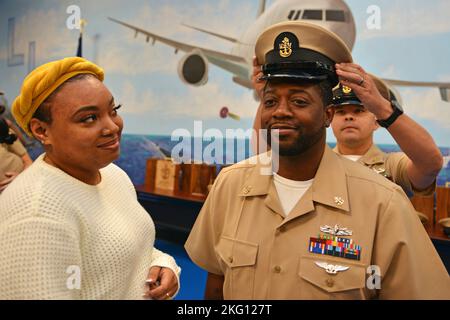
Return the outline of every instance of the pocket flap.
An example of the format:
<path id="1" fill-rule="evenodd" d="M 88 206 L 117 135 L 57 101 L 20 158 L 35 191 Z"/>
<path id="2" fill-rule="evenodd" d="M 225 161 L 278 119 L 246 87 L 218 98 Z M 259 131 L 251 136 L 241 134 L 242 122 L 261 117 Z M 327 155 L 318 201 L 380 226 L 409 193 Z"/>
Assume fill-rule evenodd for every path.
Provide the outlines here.
<path id="1" fill-rule="evenodd" d="M 342 259 L 331 259 L 320 256 L 315 257 L 311 256 L 302 256 L 300 261 L 299 274 L 300 277 L 318 287 L 330 293 L 350 290 L 364 288 L 366 279 L 366 269 L 364 265 Z M 327 273 L 325 267 L 327 263 L 336 266 L 349 267 L 346 270 L 338 271 L 334 274 Z M 317 265 L 318 262 L 322 266 Z M 337 269 L 342 269 L 338 267 Z"/>
<path id="2" fill-rule="evenodd" d="M 256 263 L 256 259 L 258 250 L 258 244 L 256 244 L 224 236 L 222 236 L 216 248 L 216 250 L 221 258 L 230 268 L 246 266 L 254 265 Z"/>

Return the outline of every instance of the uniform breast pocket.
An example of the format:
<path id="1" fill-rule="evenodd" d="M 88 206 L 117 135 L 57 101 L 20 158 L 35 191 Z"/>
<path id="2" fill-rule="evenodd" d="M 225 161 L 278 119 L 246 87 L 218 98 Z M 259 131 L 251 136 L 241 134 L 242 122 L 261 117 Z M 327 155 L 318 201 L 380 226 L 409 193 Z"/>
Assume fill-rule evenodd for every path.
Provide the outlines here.
<path id="1" fill-rule="evenodd" d="M 258 250 L 258 244 L 253 243 L 224 236 L 222 236 L 216 249 L 219 256 L 224 263 L 225 267 L 224 298 L 241 299 L 250 299 L 253 297 L 253 293 L 255 273 L 255 267 Z"/>
<path id="2" fill-rule="evenodd" d="M 307 299 L 365 299 L 366 268 L 363 264 L 343 259 L 332 259 L 321 256 L 313 256 L 305 255 L 300 258 L 298 275 L 302 281 L 302 295 Z"/>

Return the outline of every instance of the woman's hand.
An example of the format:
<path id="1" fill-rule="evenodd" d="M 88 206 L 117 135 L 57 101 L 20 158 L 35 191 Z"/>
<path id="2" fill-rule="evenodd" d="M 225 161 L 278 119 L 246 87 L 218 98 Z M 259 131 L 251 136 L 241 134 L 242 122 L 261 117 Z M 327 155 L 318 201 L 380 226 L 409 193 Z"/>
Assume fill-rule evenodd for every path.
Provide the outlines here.
<path id="1" fill-rule="evenodd" d="M 147 290 L 143 296 L 146 298 L 150 298 L 156 300 L 165 300 L 170 299 L 174 296 L 177 291 L 179 286 L 177 278 L 175 274 L 170 268 L 154 266 L 150 270 L 146 282 L 147 286 Z"/>

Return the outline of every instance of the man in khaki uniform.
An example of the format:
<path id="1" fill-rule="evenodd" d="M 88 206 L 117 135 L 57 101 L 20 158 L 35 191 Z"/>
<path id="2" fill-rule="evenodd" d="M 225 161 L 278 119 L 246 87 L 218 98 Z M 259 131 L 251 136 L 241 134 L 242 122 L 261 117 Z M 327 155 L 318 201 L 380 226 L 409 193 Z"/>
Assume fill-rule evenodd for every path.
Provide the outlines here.
<path id="1" fill-rule="evenodd" d="M 443 165 L 443 156 L 429 133 L 421 126 L 404 113 L 398 102 L 383 81 L 372 75 L 367 74 L 360 66 L 353 63 L 337 66 L 337 71 L 344 82 L 350 79 L 357 82 L 348 82 L 349 86 L 341 85 L 333 90 L 335 97 L 333 103 L 336 109 L 335 115 L 331 124 L 337 143 L 334 151 L 350 159 L 371 168 L 401 186 L 409 196 L 415 195 L 428 196 L 434 193 L 436 185 L 436 178 Z M 380 126 L 385 127 L 398 144 L 403 152 L 387 153 L 382 152 L 373 142 L 373 134 Z M 256 60 L 254 60 L 252 82 L 256 91 L 260 94 L 264 84 L 261 78 L 262 74 L 261 69 Z M 260 126 L 260 107 L 255 118 L 254 129 L 258 130 Z M 343 89 L 350 92 L 344 94 Z M 361 80 L 363 85 L 357 85 Z M 363 100 L 359 99 L 357 95 L 361 96 Z"/>
<path id="2" fill-rule="evenodd" d="M 263 93 L 261 113 L 261 126 L 269 132 L 268 140 L 273 152 L 262 154 L 222 170 L 213 186 L 185 245 L 186 250 L 193 261 L 209 272 L 205 297 L 232 299 L 418 299 L 450 299 L 450 282 L 448 274 L 408 200 L 400 187 L 365 167 L 341 157 L 325 145 L 326 128 L 331 122 L 334 109 L 325 107 L 331 102 L 331 90 L 338 82 L 334 63 L 351 62 L 351 54 L 343 42 L 332 33 L 320 27 L 300 22 L 286 22 L 272 26 L 260 35 L 256 44 L 256 54 L 268 82 Z"/>
<path id="3" fill-rule="evenodd" d="M 346 68 L 345 77 L 352 77 L 357 71 L 364 80 L 362 86 L 354 85 L 349 81 L 349 86 L 344 85 L 347 78 L 342 78 L 344 82 L 333 90 L 333 104 L 335 108 L 335 113 L 331 126 L 337 141 L 334 151 L 352 160 L 360 163 L 383 175 L 402 187 L 408 195 L 431 195 L 435 192 L 436 178 L 443 164 L 443 156 L 428 132 L 403 112 L 395 97 L 390 91 L 383 81 L 372 75 L 365 74 L 361 67 L 350 63 Z M 387 153 L 382 152 L 373 142 L 373 135 L 380 125 L 386 128 L 397 142 L 403 152 Z M 360 100 L 357 95 L 358 91 L 364 101 Z M 377 120 L 383 118 L 388 120 Z"/>

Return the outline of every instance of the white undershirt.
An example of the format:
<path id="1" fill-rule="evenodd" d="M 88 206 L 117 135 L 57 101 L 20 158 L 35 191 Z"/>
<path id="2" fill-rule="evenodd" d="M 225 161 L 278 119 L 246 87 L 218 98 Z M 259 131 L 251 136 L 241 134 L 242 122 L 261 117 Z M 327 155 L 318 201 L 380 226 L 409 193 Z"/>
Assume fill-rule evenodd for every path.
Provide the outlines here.
<path id="1" fill-rule="evenodd" d="M 313 183 L 314 179 L 309 180 L 305 181 L 299 181 L 287 179 L 273 172 L 274 182 L 285 216 L 288 216 L 291 211 L 295 206 L 307 190 Z"/>
<path id="2" fill-rule="evenodd" d="M 344 157 L 355 162 L 356 162 L 363 157 L 361 156 L 363 155 L 341 155 Z"/>

